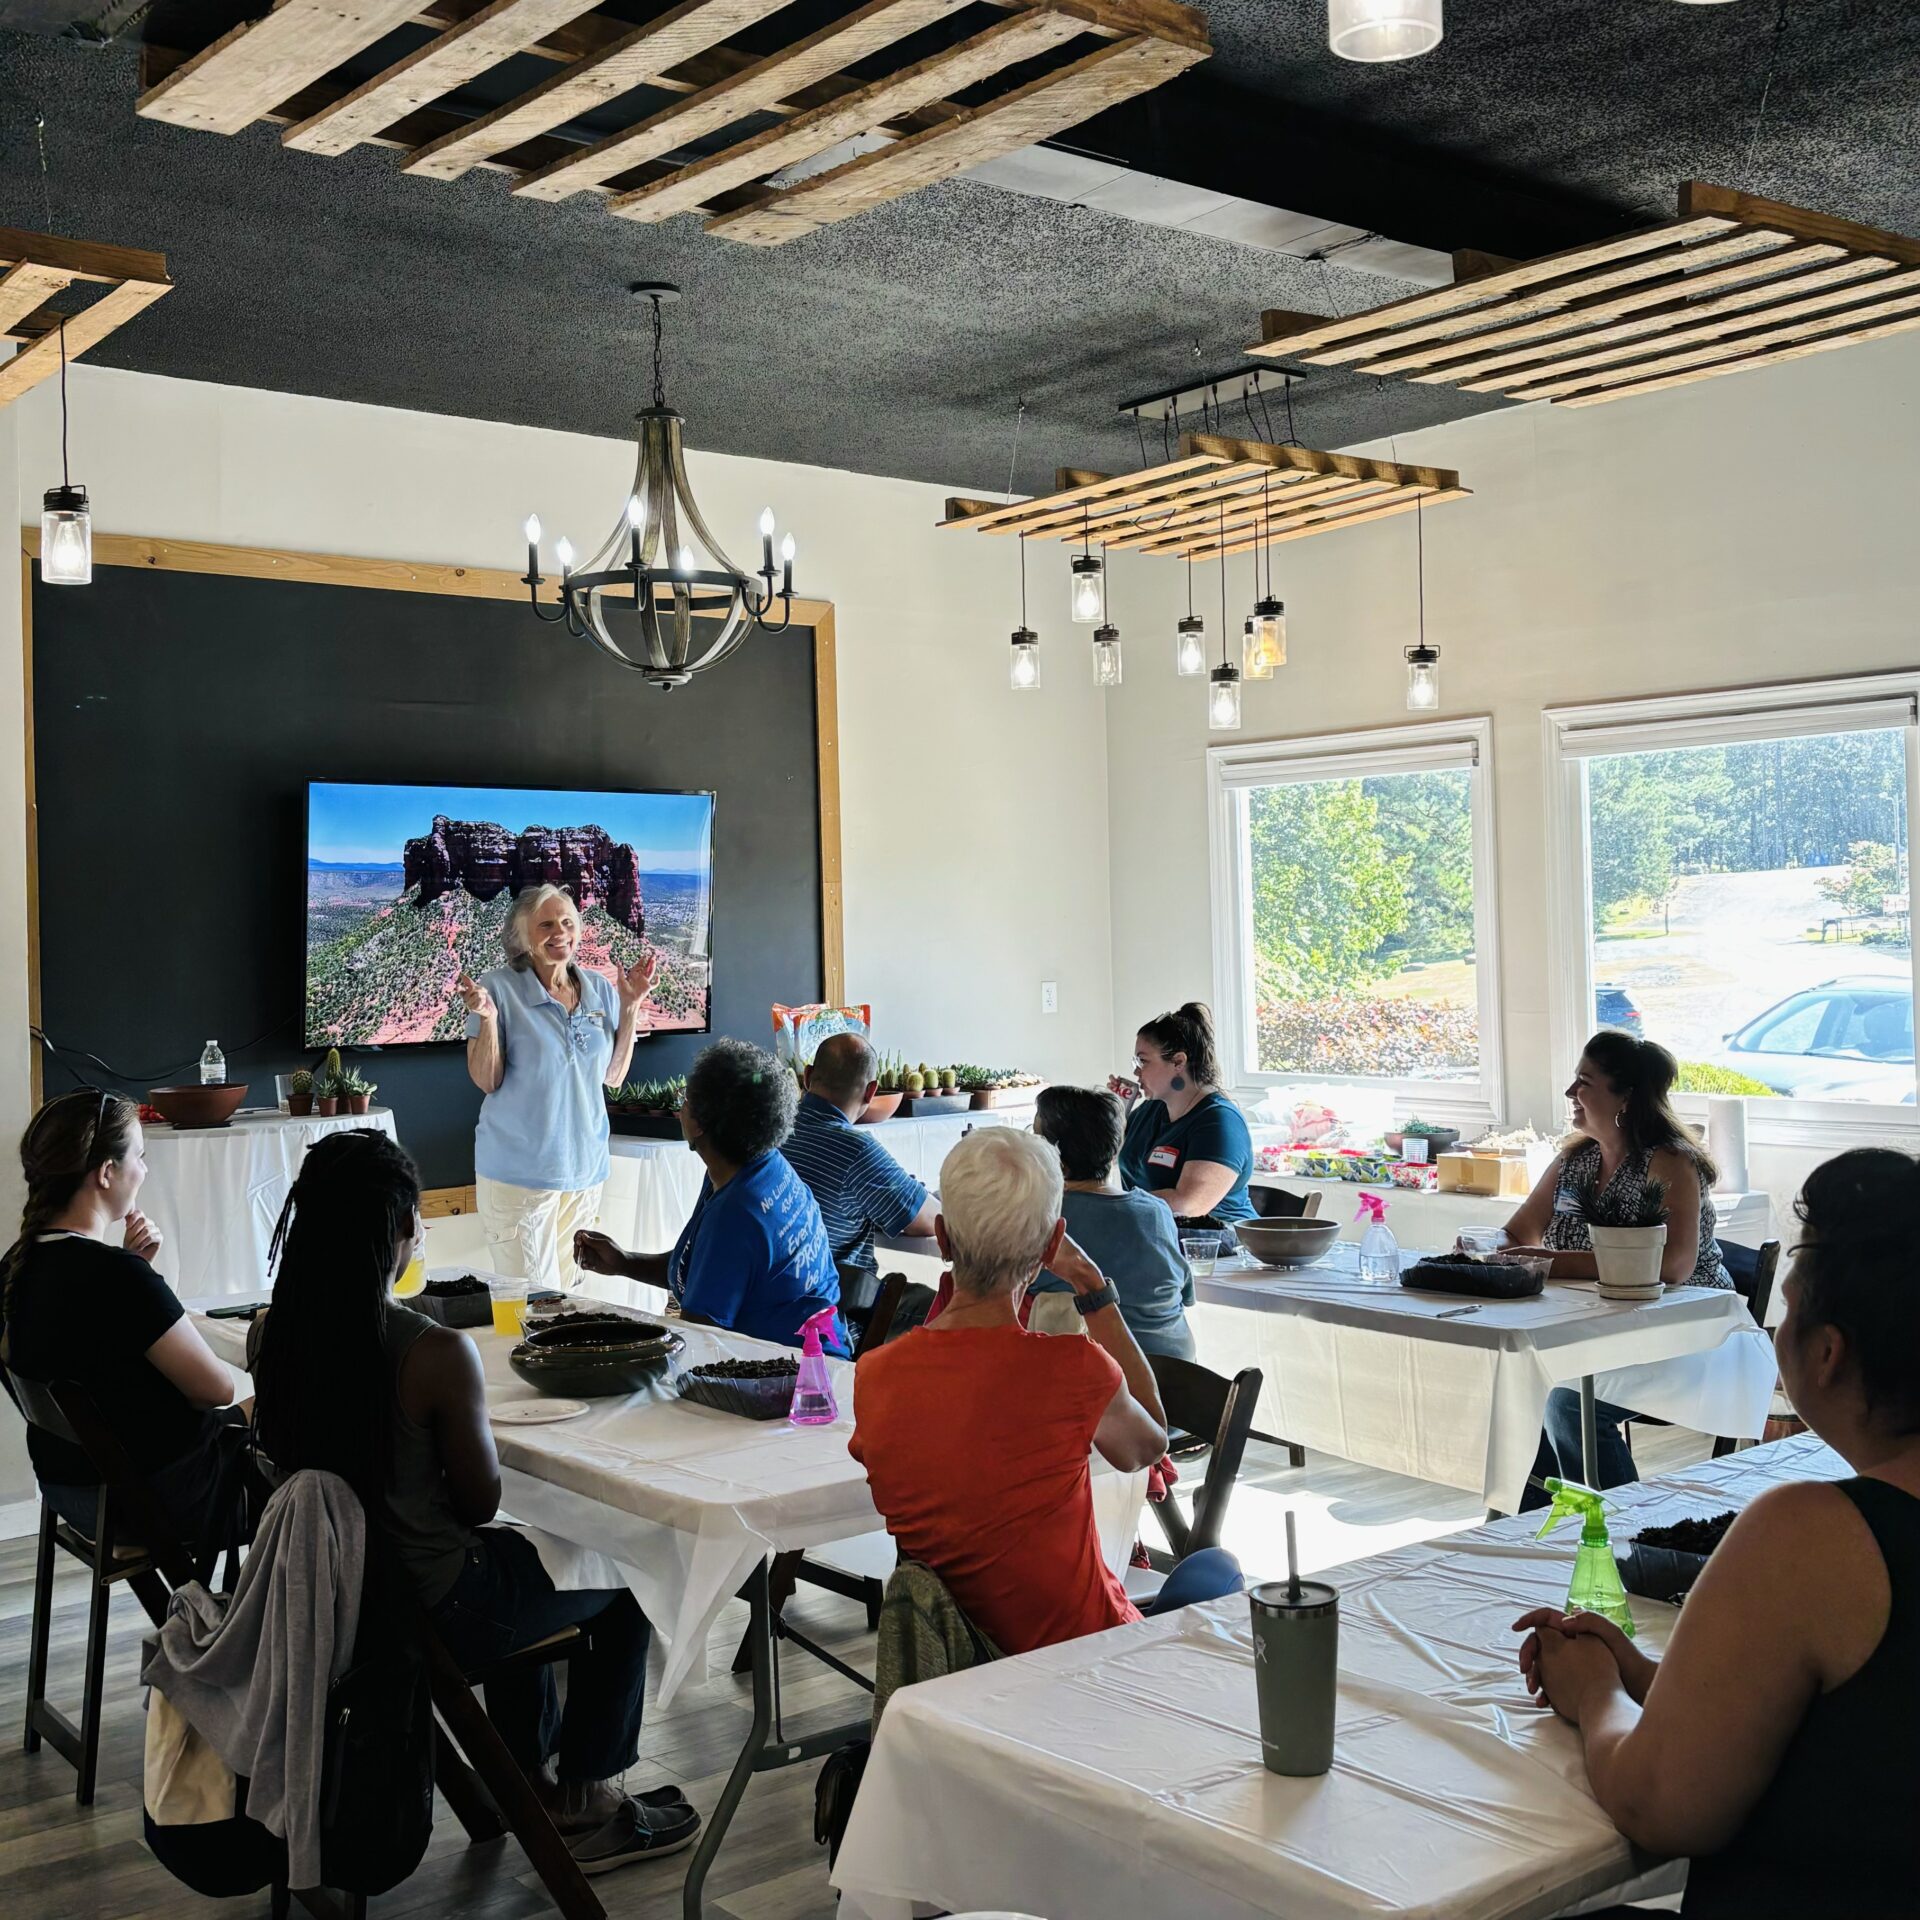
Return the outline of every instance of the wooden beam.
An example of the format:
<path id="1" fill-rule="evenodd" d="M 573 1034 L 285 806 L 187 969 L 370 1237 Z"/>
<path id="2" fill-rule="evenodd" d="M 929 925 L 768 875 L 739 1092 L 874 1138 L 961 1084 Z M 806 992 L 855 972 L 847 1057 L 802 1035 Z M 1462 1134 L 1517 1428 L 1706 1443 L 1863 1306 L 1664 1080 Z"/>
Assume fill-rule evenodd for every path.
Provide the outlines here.
<path id="1" fill-rule="evenodd" d="M 1852 252 L 1883 254 L 1903 264 L 1920 264 L 1920 240 L 1915 239 L 1702 182 L 1688 181 L 1680 187 L 1679 206 L 1683 218 L 1703 215 L 1733 220 L 1745 225 L 1774 227 L 1802 239 L 1830 243 Z"/>
<path id="2" fill-rule="evenodd" d="M 598 0 L 496 0 L 327 106 L 288 128 L 282 135 L 283 145 L 302 151 L 331 155 L 343 154 L 418 109 L 447 94 L 595 6 Z"/>
<path id="3" fill-rule="evenodd" d="M 659 158 L 734 123 L 961 10 L 968 0 L 869 0 L 866 5 L 735 74 L 522 180 L 514 191 L 534 199 L 561 200 L 641 162 Z"/>
<path id="4" fill-rule="evenodd" d="M 282 0 L 264 17 L 240 23 L 150 88 L 136 101 L 137 114 L 171 124 L 230 135 L 238 132 L 301 89 L 408 21 L 416 10 L 417 0 Z"/>
<path id="5" fill-rule="evenodd" d="M 1360 481 L 1340 476 L 1323 476 L 1315 479 L 1291 481 L 1276 489 L 1270 485 L 1263 491 L 1259 479 L 1242 479 L 1222 486 L 1217 497 L 1195 493 L 1176 503 L 1163 515 L 1147 515 L 1142 525 L 1121 535 L 1110 530 L 1101 536 L 1104 545 L 1118 549 L 1186 545 L 1187 539 L 1221 531 L 1223 517 L 1227 525 L 1256 524 L 1263 515 L 1277 525 L 1308 502 L 1379 490 L 1386 482 Z"/>
<path id="6" fill-rule="evenodd" d="M 47 333 L 0 366 L 0 406 L 4 406 L 60 370 L 62 351 L 70 362 L 171 290 L 171 282 L 128 281 L 106 292 L 86 308 L 68 318 L 64 328 Z"/>
<path id="7" fill-rule="evenodd" d="M 1211 49 L 1141 35 L 1113 41 L 1068 66 L 957 116 L 953 121 L 767 195 L 747 207 L 707 222 L 707 232 L 750 244 L 776 245 L 938 182 L 985 161 L 1053 136 L 1132 95 L 1161 85 L 1205 57 Z M 1078 10 L 1069 0 L 1058 0 L 1070 12 Z"/>
<path id="8" fill-rule="evenodd" d="M 1424 492 L 1397 495 L 1375 504 L 1332 516 L 1323 522 L 1297 527 L 1264 541 L 1258 534 L 1237 539 L 1231 538 L 1224 549 L 1196 545 L 1188 550 L 1189 557 L 1196 559 L 1233 556 L 1262 547 L 1320 535 L 1380 520 L 1423 507 L 1435 506 L 1471 496 L 1469 490 L 1457 489 L 1438 493 Z"/>
<path id="9" fill-rule="evenodd" d="M 1476 249 L 1460 249 L 1451 254 L 1452 281 L 1457 284 L 1492 273 L 1505 271 L 1521 263 L 1508 256 L 1486 252 Z"/>
<path id="10" fill-rule="evenodd" d="M 70 285 L 73 276 L 67 272 L 23 259 L 0 276 L 0 333 L 9 333 L 53 295 Z"/>
<path id="11" fill-rule="evenodd" d="M 1042 7 L 1004 19 L 974 37 L 857 90 L 838 101 L 803 114 L 678 170 L 664 179 L 611 199 L 609 209 L 619 216 L 655 222 L 698 209 L 723 192 L 758 181 L 874 128 L 877 124 L 974 85 L 1012 65 L 1078 36 L 1084 28 L 1074 16 Z"/>
<path id="12" fill-rule="evenodd" d="M 1132 474 L 1101 478 L 1054 495 L 1008 503 L 957 502 L 966 509 L 964 518 L 941 523 L 972 526 L 984 531 L 1018 531 L 1017 522 L 1023 517 L 1128 491 L 1174 475 L 1218 467 L 1224 463 L 1216 457 L 1184 454 L 1173 461 Z"/>
<path id="13" fill-rule="evenodd" d="M 166 256 L 154 251 L 83 242 L 12 228 L 0 228 L 0 261 L 25 262 L 64 271 L 69 278 L 112 284 L 135 280 L 168 284 Z"/>
<path id="14" fill-rule="evenodd" d="M 663 72 L 779 10 L 788 0 L 683 0 L 662 15 L 621 35 L 599 54 L 566 67 L 524 95 L 423 146 L 406 162 L 402 171 L 443 179 L 457 178 L 480 161 L 547 132 L 656 79 Z M 615 166 L 599 179 L 622 170 Z"/>

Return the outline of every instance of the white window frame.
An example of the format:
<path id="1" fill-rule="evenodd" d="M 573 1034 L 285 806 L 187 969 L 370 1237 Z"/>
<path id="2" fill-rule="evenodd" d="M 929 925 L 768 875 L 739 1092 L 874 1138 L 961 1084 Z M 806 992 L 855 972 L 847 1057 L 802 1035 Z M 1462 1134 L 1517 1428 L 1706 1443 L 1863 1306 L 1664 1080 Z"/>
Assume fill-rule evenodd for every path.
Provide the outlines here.
<path id="1" fill-rule="evenodd" d="M 1902 672 L 1780 683 L 1544 709 L 1542 714 L 1548 868 L 1548 939 L 1551 982 L 1550 1027 L 1556 1060 L 1572 1061 L 1591 1033 L 1593 1002 L 1590 930 L 1590 866 L 1581 763 L 1588 757 L 1809 735 L 1868 727 L 1904 727 L 1910 859 L 1920 795 L 1920 672 Z M 1748 1102 L 1748 1138 L 1755 1146 L 1837 1148 L 1911 1138 L 1920 1128 L 1920 1107 L 1872 1103 L 1757 1098 Z M 1705 1124 L 1706 1096 L 1676 1095 L 1675 1107 L 1690 1123 Z M 1920 1002 L 1920 948 L 1913 945 L 1915 1001 Z"/>
<path id="2" fill-rule="evenodd" d="M 1437 1122 L 1477 1131 L 1499 1124 L 1505 1099 L 1501 1035 L 1497 895 L 1498 856 L 1493 807 L 1492 723 L 1488 716 L 1468 717 L 1352 732 L 1211 747 L 1207 752 L 1214 999 L 1230 1079 L 1239 1094 L 1256 1100 L 1269 1089 L 1291 1085 L 1335 1084 L 1392 1090 L 1399 1119 L 1417 1112 Z M 1454 1081 L 1296 1072 L 1266 1073 L 1255 1068 L 1251 906 L 1244 796 L 1249 789 L 1276 784 L 1469 768 L 1474 862 L 1475 963 L 1479 1025 L 1479 1078 Z"/>

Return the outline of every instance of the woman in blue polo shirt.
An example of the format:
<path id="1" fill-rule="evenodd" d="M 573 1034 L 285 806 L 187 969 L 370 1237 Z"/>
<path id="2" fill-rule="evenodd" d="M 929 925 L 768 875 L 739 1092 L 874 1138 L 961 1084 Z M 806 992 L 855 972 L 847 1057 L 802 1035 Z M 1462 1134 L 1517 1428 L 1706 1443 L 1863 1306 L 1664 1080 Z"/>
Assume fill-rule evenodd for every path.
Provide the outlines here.
<path id="1" fill-rule="evenodd" d="M 502 936 L 509 964 L 474 981 L 463 973 L 457 985 L 466 1007 L 468 1072 L 483 1094 L 475 1145 L 478 1209 L 495 1271 L 538 1287 L 577 1286 L 574 1234 L 597 1221 L 601 1193 L 609 1173 L 609 1127 L 602 1088 L 624 1082 L 657 957 L 648 947 L 633 967 L 612 977 L 574 962 L 580 934 L 579 909 L 562 887 L 542 885 L 521 890 L 515 899 Z"/>
<path id="2" fill-rule="evenodd" d="M 1217 1047 L 1210 1012 L 1202 1003 L 1190 1002 L 1145 1024 L 1137 1033 L 1135 1055 L 1137 1083 L 1114 1078 L 1109 1088 L 1132 1105 L 1118 1165 L 1126 1188 L 1148 1191 L 1167 1204 L 1177 1218 L 1213 1217 L 1230 1225 L 1256 1217 L 1247 1190 L 1253 1163 L 1251 1136 L 1239 1109 L 1220 1088 Z"/>
<path id="3" fill-rule="evenodd" d="M 686 1314 L 762 1340 L 798 1347 L 802 1323 L 840 1301 L 838 1277 L 820 1208 L 779 1148 L 791 1131 L 798 1095 L 792 1072 L 769 1054 L 741 1040 L 720 1039 L 703 1050 L 692 1065 L 680 1117 L 682 1131 L 708 1174 L 691 1218 L 670 1254 L 628 1253 L 600 1232 L 581 1232 L 575 1251 L 582 1267 L 667 1288 Z M 837 1315 L 827 1347 L 845 1356 L 851 1349 Z"/>

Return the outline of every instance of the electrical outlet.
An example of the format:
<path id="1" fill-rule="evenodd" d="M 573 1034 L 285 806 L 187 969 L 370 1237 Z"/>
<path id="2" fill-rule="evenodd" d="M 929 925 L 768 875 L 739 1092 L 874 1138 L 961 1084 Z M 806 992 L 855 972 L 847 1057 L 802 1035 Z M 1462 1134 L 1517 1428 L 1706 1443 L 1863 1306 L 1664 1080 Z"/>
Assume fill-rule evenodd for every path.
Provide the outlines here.
<path id="1" fill-rule="evenodd" d="M 1058 1010 L 1058 990 L 1057 983 L 1049 981 L 1041 983 L 1041 1010 L 1043 1014 L 1056 1014 Z"/>

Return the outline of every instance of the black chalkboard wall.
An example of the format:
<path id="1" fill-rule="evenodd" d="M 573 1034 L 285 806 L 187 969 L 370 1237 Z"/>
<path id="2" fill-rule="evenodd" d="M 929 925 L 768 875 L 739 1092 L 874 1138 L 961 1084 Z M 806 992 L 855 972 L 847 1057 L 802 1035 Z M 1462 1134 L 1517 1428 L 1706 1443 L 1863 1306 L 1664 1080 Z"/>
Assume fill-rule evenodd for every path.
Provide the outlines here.
<path id="1" fill-rule="evenodd" d="M 508 601 L 100 565 L 89 588 L 33 586 L 33 688 L 43 1030 L 69 1057 L 45 1054 L 47 1092 L 107 1077 L 77 1052 L 109 1061 L 123 1092 L 190 1078 L 206 1038 L 217 1036 L 252 1105 L 273 1102 L 273 1075 L 311 1062 L 301 1045 L 306 784 L 309 780 L 716 791 L 713 1028 L 767 1043 L 770 1003 L 818 998 L 823 978 L 813 634 L 755 635 L 729 663 L 665 695 Z M 477 1102 L 460 1047 L 439 1044 L 356 1054 L 431 1188 L 470 1183 Z M 702 1037 L 644 1040 L 635 1052 L 635 1078 L 684 1073 Z"/>

